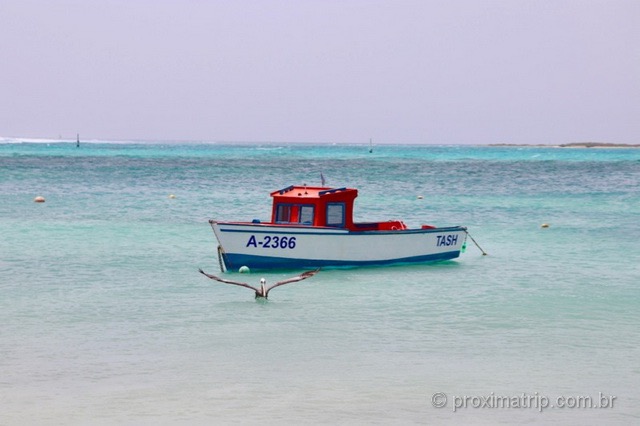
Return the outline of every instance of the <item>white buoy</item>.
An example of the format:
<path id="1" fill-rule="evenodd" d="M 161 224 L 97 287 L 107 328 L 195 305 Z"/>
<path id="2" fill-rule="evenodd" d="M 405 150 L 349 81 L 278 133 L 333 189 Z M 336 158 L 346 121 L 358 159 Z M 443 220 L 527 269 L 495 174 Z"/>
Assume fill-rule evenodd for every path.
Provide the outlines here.
<path id="1" fill-rule="evenodd" d="M 45 198 L 41 196 L 37 196 L 34 198 L 34 202 L 39 203 L 43 203 L 45 202 Z"/>
<path id="2" fill-rule="evenodd" d="M 544 222 L 541 226 L 541 228 L 549 228 L 549 224 L 545 223 Z"/>
<path id="3" fill-rule="evenodd" d="M 422 199 L 425 198 L 421 195 L 418 195 L 417 198 L 418 199 Z"/>
<path id="4" fill-rule="evenodd" d="M 239 269 L 239 272 L 242 273 L 250 273 L 250 271 L 249 267 L 245 266 L 241 266 Z"/>
<path id="5" fill-rule="evenodd" d="M 170 194 L 169 197 L 170 199 L 174 199 L 177 197 L 173 194 Z"/>

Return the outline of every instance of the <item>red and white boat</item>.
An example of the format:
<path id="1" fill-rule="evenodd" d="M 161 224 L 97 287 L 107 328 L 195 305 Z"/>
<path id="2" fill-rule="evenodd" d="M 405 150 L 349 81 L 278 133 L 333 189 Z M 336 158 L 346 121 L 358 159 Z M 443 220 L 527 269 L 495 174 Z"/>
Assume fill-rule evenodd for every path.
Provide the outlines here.
<path id="1" fill-rule="evenodd" d="M 462 226 L 440 227 L 424 225 L 416 229 L 409 229 L 402 221 L 394 220 L 379 222 L 353 222 L 354 201 L 358 193 L 357 189 L 298 186 L 291 186 L 271 193 L 273 200 L 271 220 L 266 222 L 255 219 L 251 222 L 209 220 L 219 243 L 218 252 L 221 270 L 237 270 L 244 266 L 253 269 L 279 269 L 380 265 L 439 261 L 457 258 L 466 240 L 467 228 Z"/>

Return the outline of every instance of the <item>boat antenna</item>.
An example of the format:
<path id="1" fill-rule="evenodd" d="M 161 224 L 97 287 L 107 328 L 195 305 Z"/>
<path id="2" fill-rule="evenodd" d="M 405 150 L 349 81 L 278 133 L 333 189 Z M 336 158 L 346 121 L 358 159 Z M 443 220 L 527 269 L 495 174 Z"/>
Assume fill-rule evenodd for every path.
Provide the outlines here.
<path id="1" fill-rule="evenodd" d="M 370 144 L 369 153 L 372 153 L 373 151 L 372 143 L 372 139 L 370 137 Z"/>
<path id="2" fill-rule="evenodd" d="M 79 148 L 80 146 L 79 134 L 78 132 L 77 137 L 76 147 Z"/>
<path id="3" fill-rule="evenodd" d="M 320 174 L 321 182 L 321 186 L 324 187 L 326 183 L 326 181 L 324 177 L 322 171 Z"/>

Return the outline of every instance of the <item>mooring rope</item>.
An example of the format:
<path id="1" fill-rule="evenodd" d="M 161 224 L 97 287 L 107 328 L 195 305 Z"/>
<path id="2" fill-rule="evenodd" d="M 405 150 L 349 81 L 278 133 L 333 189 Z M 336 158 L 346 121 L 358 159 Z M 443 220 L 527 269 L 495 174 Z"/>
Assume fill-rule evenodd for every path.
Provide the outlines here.
<path id="1" fill-rule="evenodd" d="M 487 255 L 487 254 L 480 246 L 475 240 L 469 233 L 465 228 L 465 232 L 467 235 L 477 247 L 482 253 L 482 255 Z"/>
<path id="2" fill-rule="evenodd" d="M 218 257 L 220 269 L 223 274 L 226 270 L 223 259 L 223 256 L 224 250 L 221 245 L 218 245 L 218 250 L 217 248 L 218 253 Z"/>

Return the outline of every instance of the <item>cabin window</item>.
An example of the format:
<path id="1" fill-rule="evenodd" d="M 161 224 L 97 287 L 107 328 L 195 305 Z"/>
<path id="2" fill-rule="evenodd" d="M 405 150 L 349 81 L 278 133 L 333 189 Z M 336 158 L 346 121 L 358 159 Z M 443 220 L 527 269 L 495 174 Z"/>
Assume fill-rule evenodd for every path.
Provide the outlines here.
<path id="1" fill-rule="evenodd" d="M 311 205 L 302 205 L 300 206 L 299 215 L 299 223 L 306 225 L 311 225 L 313 224 L 314 214 L 314 207 Z"/>
<path id="2" fill-rule="evenodd" d="M 292 206 L 291 205 L 283 204 L 278 204 L 277 208 L 276 217 L 276 222 L 290 222 Z"/>
<path id="3" fill-rule="evenodd" d="M 326 226 L 345 227 L 345 203 L 327 203 Z"/>

